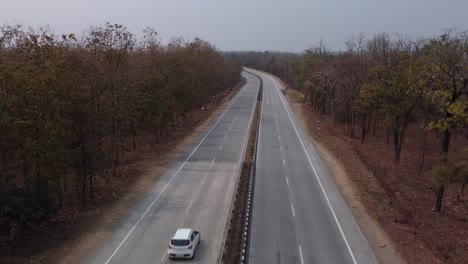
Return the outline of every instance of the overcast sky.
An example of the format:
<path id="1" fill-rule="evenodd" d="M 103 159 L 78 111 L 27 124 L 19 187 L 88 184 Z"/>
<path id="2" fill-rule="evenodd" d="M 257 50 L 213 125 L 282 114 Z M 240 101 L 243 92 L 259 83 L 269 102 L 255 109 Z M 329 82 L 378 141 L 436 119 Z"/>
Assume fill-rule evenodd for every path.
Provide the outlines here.
<path id="1" fill-rule="evenodd" d="M 396 33 L 414 37 L 429 37 L 440 35 L 443 29 L 455 27 L 461 30 L 468 30 L 468 0 L 289 0 L 235 0 L 230 1 L 220 0 L 1 0 L 0 9 L 0 23 L 17 23 L 34 27 L 48 25 L 57 33 L 73 33 L 80 34 L 91 25 L 99 25 L 106 22 L 122 24 L 139 37 L 146 26 L 153 27 L 165 42 L 174 37 L 182 37 L 186 39 L 201 38 L 210 42 L 222 50 L 270 50 L 299 52 L 318 44 L 321 38 L 328 49 L 336 51 L 345 50 L 345 42 L 349 36 L 363 32 L 368 38 L 379 32 Z"/>

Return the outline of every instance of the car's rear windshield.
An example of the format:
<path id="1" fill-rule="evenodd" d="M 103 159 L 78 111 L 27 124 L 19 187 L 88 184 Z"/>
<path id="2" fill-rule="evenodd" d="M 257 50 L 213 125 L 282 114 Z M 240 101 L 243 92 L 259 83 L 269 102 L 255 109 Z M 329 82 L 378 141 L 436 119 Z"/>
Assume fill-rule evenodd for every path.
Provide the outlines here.
<path id="1" fill-rule="evenodd" d="M 173 239 L 171 242 L 172 245 L 177 246 L 186 246 L 190 244 L 190 241 L 188 240 L 177 239 Z"/>

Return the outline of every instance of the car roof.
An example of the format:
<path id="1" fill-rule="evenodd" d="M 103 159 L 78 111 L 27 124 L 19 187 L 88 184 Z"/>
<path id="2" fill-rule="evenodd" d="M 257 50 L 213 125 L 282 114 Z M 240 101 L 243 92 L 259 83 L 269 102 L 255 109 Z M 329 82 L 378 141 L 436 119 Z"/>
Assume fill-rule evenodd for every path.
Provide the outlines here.
<path id="1" fill-rule="evenodd" d="M 181 228 L 177 229 L 173 236 L 173 239 L 189 239 L 190 235 L 190 234 L 192 231 L 192 229 L 188 228 Z"/>

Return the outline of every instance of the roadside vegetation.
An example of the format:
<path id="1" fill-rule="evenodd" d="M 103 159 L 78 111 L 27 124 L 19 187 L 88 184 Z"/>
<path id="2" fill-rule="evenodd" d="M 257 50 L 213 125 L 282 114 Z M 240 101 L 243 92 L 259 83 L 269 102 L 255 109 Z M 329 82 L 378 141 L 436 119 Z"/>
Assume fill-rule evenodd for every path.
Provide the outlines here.
<path id="1" fill-rule="evenodd" d="M 468 218 L 468 202 L 465 194 L 468 177 L 468 33 L 454 30 L 447 30 L 438 37 L 414 40 L 400 36 L 383 33 L 367 38 L 362 34 L 348 38 L 346 52 L 334 53 L 327 50 L 323 44 L 299 54 L 268 52 L 239 52 L 225 53 L 226 57 L 238 59 L 243 65 L 266 71 L 279 76 L 290 89 L 288 96 L 292 100 L 303 104 L 308 126 L 318 139 L 332 137 L 324 142 L 331 148 L 341 148 L 332 141 L 351 146 L 352 151 L 360 157 L 370 172 L 362 172 L 359 179 L 353 179 L 359 188 L 361 182 L 375 177 L 388 199 L 381 199 L 375 194 L 364 194 L 366 199 L 376 199 L 367 204 L 374 217 L 391 233 L 391 225 L 399 225 L 400 233 L 391 234 L 396 243 L 401 243 L 400 247 L 412 248 L 402 233 L 407 233 L 426 247 L 442 262 L 461 263 L 468 257 L 468 241 L 466 237 Z M 402 250 L 407 260 L 418 261 L 412 252 Z M 381 206 L 385 201 L 390 204 Z M 381 210 L 392 210 L 385 213 Z"/>
<path id="2" fill-rule="evenodd" d="M 128 161 L 127 157 L 139 152 L 145 146 L 165 141 L 176 126 L 189 122 L 197 112 L 220 99 L 227 89 L 233 88 L 240 80 L 240 65 L 224 58 L 216 48 L 207 42 L 196 38 L 192 41 L 176 38 L 163 45 L 154 29 L 146 28 L 140 40 L 122 25 L 108 23 L 98 26 L 92 26 L 81 36 L 73 34 L 63 35 L 54 34 L 49 28 L 32 29 L 17 25 L 4 25 L 0 27 L 0 252 L 13 254 L 16 247 L 24 240 L 25 234 L 48 225 L 56 225 L 59 217 L 66 218 L 72 216 L 62 214 L 65 209 L 72 215 L 89 202 L 99 200 L 102 194 L 95 192 L 95 186 L 109 186 L 125 177 L 119 166 Z"/>

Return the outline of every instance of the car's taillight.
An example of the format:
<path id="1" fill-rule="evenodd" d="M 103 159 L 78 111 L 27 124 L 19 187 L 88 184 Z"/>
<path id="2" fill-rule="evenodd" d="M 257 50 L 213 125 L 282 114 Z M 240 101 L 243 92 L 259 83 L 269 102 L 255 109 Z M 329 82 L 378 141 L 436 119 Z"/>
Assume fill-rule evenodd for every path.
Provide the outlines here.
<path id="1" fill-rule="evenodd" d="M 188 249 L 192 249 L 192 245 L 191 244 L 188 248 Z"/>

